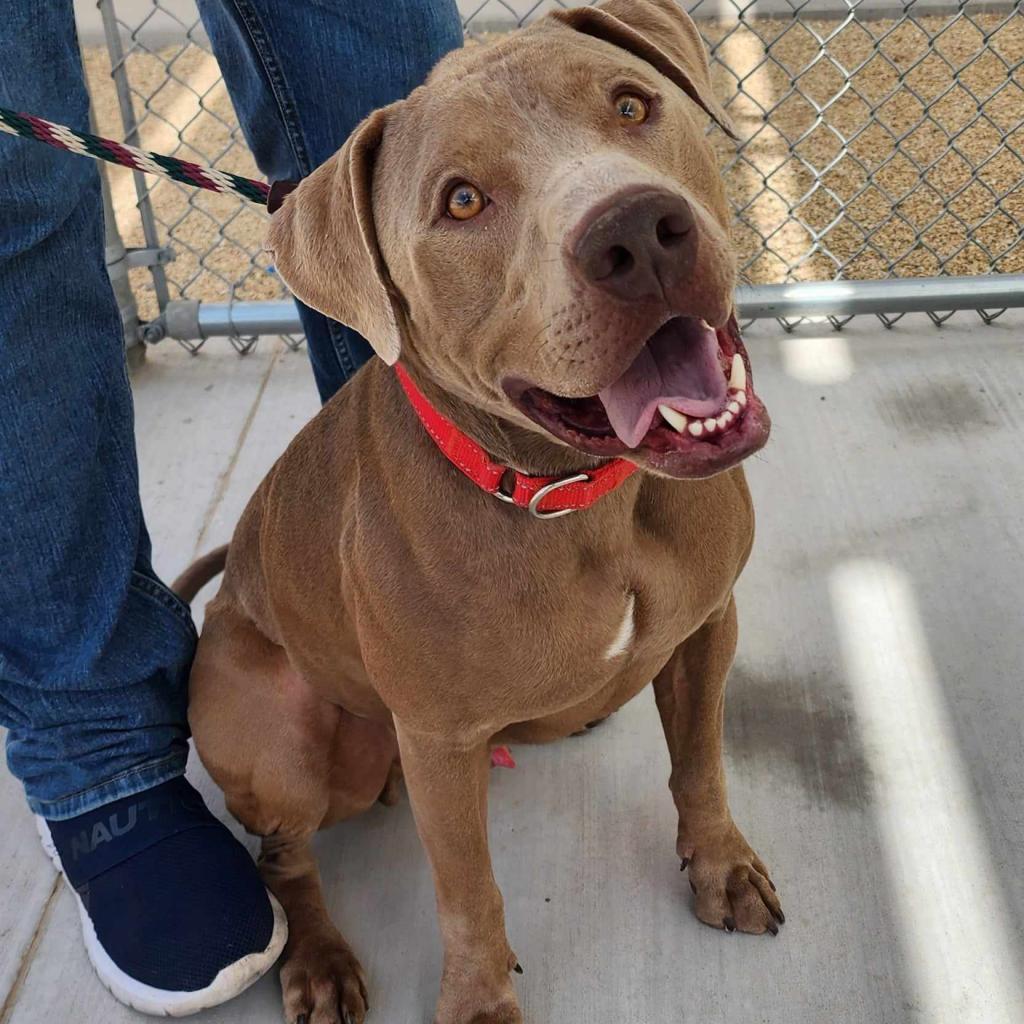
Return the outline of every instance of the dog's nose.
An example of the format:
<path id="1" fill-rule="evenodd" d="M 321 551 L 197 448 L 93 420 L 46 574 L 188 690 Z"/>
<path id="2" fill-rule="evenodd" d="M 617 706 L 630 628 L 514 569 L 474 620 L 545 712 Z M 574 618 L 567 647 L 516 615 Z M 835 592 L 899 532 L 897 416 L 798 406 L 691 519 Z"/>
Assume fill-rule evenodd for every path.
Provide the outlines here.
<path id="1" fill-rule="evenodd" d="M 594 216 L 578 234 L 570 254 L 584 279 L 619 298 L 629 300 L 663 296 L 664 290 L 676 284 L 691 264 L 696 251 L 696 229 L 693 211 L 686 199 L 667 190 L 658 188 L 631 194 Z"/>

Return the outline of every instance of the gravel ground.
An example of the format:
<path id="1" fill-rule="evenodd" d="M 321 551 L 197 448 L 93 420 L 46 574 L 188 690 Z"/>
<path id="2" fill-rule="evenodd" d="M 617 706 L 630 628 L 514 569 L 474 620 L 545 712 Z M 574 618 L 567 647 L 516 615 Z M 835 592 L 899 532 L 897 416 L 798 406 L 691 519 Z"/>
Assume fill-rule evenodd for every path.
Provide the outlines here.
<path id="1" fill-rule="evenodd" d="M 842 268 L 845 277 L 860 279 L 1024 270 L 1020 225 L 1024 217 L 1024 120 L 1024 13 L 1013 14 L 974 15 L 974 23 L 935 15 L 910 21 L 876 20 L 851 23 L 838 30 L 836 22 L 759 21 L 758 36 L 742 28 L 721 41 L 717 55 L 736 75 L 716 67 L 720 95 L 736 95 L 730 106 L 744 143 L 735 159 L 726 139 L 718 139 L 731 197 L 740 210 L 736 243 L 751 281 L 809 280 L 830 279 Z M 825 57 L 804 23 L 828 41 Z M 704 30 L 712 42 L 726 34 L 727 25 Z"/>
<path id="2" fill-rule="evenodd" d="M 972 20 L 942 16 L 872 20 L 846 24 L 821 20 L 759 19 L 746 24 L 703 22 L 701 26 L 718 59 L 715 71 L 720 95 L 727 97 L 742 141 L 738 149 L 718 132 L 713 135 L 737 214 L 735 242 L 746 277 L 756 283 L 832 279 L 839 271 L 853 279 L 1024 271 L 1024 159 L 1024 18 L 1021 10 L 1011 14 L 975 14 Z M 159 181 L 151 187 L 155 211 L 179 255 L 169 269 L 173 290 L 188 297 L 214 300 L 274 298 L 282 291 L 261 250 L 265 219 L 256 207 L 232 199 Z M 131 54 L 127 63 L 139 113 L 150 98 L 141 138 L 146 148 L 178 154 L 245 175 L 259 176 L 239 133 L 232 108 L 212 57 L 194 45 Z M 105 49 L 89 47 L 84 54 L 100 133 L 120 137 L 120 122 Z M 128 245 L 143 244 L 130 173 L 114 168 L 112 182 L 119 222 Z M 147 271 L 134 271 L 144 316 L 155 312 Z M 807 28 L 828 41 L 823 48 Z"/>

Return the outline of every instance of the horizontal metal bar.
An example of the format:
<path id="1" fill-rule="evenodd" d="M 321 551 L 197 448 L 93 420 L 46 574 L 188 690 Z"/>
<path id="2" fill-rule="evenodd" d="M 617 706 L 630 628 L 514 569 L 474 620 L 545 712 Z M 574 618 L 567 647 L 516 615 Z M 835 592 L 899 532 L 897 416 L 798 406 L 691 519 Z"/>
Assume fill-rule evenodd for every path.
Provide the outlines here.
<path id="1" fill-rule="evenodd" d="M 172 300 L 165 308 L 161 318 L 166 336 L 179 340 L 195 340 L 218 336 L 249 337 L 263 335 L 302 334 L 303 330 L 295 304 L 292 300 L 231 302 L 227 303 L 201 302 L 190 300 Z"/>
<path id="2" fill-rule="evenodd" d="M 736 297 L 739 315 L 744 319 L 838 316 L 879 313 L 933 312 L 967 309 L 995 310 L 1012 307 L 1024 307 L 1024 275 L 996 275 L 968 277 L 948 277 L 868 281 L 803 282 L 787 284 L 739 286 Z M 168 303 L 163 318 L 167 336 L 184 341 L 210 337 L 300 334 L 303 330 L 295 305 L 291 300 L 217 303 L 178 300 Z"/>
<path id="3" fill-rule="evenodd" d="M 996 310 L 1013 307 L 1024 307 L 1024 275 L 995 275 L 982 276 L 890 279 L 875 281 L 800 282 L 790 284 L 742 286 L 737 290 L 737 306 L 743 319 L 836 316 L 881 313 L 933 312 L 959 310 Z"/>
<path id="4" fill-rule="evenodd" d="M 129 268 L 160 266 L 168 264 L 174 261 L 176 257 L 175 251 L 168 246 L 157 248 L 146 248 L 130 247 L 126 249 L 125 256 Z"/>

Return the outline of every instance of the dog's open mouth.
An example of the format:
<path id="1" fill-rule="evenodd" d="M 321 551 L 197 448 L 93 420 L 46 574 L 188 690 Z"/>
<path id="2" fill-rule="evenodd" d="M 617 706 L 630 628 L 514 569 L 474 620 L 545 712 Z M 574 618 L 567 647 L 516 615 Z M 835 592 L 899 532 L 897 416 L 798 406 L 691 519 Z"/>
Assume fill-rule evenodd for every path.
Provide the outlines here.
<path id="1" fill-rule="evenodd" d="M 746 353 L 734 316 L 725 327 L 716 330 L 695 317 L 674 316 L 649 338 L 625 373 L 594 396 L 569 399 L 537 387 L 509 388 L 509 394 L 521 411 L 563 441 L 590 454 L 607 457 L 625 455 L 676 477 L 701 477 L 726 469 L 762 446 L 767 438 L 770 420 L 753 390 Z"/>

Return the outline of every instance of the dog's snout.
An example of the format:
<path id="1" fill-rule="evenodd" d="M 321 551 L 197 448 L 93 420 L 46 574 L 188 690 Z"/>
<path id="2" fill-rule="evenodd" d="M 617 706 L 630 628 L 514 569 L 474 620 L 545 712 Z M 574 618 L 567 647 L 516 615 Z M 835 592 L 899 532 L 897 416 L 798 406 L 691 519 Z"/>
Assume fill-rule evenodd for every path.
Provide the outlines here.
<path id="1" fill-rule="evenodd" d="M 660 296 L 677 282 L 691 263 L 696 249 L 696 231 L 694 214 L 686 199 L 665 189 L 652 189 L 630 195 L 585 220 L 569 255 L 585 280 L 621 299 L 628 300 Z"/>

